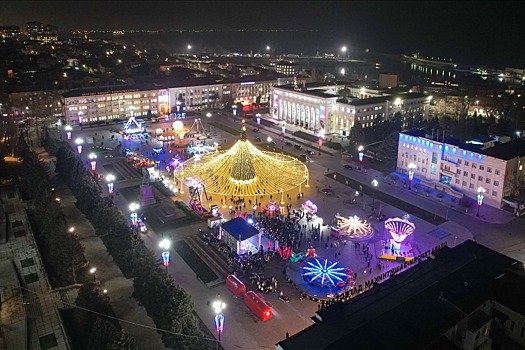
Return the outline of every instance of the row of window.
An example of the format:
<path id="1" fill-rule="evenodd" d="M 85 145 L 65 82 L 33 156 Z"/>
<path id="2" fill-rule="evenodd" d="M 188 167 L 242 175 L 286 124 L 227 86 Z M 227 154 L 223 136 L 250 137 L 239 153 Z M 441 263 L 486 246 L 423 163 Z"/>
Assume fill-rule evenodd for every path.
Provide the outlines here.
<path id="1" fill-rule="evenodd" d="M 472 161 L 471 167 L 474 169 L 478 168 L 478 164 L 473 162 Z M 485 166 L 481 165 L 479 165 L 479 170 L 483 171 L 485 170 Z M 499 169 L 495 169 L 495 175 L 500 175 L 500 171 Z M 488 173 L 492 173 L 492 169 L 491 167 L 487 167 L 487 171 Z M 465 159 L 464 164 L 465 166 L 469 166 L 469 161 L 466 161 Z M 458 159 L 458 164 L 462 164 L 462 160 L 460 159 Z"/>
<path id="2" fill-rule="evenodd" d="M 458 179 L 455 180 L 456 185 L 459 185 L 461 182 L 462 187 L 466 187 L 468 184 L 469 189 L 475 189 L 476 187 L 476 185 L 472 183 L 467 183 L 466 181 L 462 181 L 462 182 Z M 495 197 L 499 196 L 498 195 L 498 192 L 493 190 L 492 192 L 492 196 Z"/>
<path id="3" fill-rule="evenodd" d="M 471 179 L 475 179 L 477 174 L 471 173 L 470 176 Z M 486 178 L 485 181 L 488 184 L 492 183 L 490 178 Z M 499 186 L 499 181 L 494 180 L 494 186 Z M 469 176 L 469 173 L 465 171 L 463 171 L 463 176 Z M 478 176 L 478 181 L 483 181 L 483 176 Z M 461 170 L 457 169 L 457 174 L 461 174 Z"/>

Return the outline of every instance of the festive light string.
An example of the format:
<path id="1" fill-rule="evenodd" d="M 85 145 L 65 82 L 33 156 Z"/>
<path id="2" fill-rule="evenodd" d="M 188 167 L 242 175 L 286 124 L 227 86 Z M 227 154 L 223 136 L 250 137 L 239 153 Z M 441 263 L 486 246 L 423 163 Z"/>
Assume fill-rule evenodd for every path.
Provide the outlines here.
<path id="1" fill-rule="evenodd" d="M 303 183 L 308 181 L 308 170 L 305 164 L 293 157 L 273 152 L 264 152 L 255 147 L 249 140 L 240 139 L 230 150 L 203 155 L 200 159 L 193 158 L 188 160 L 181 166 L 174 171 L 174 176 L 177 180 L 187 184 L 193 181 L 205 186 L 206 192 L 229 196 L 249 196 L 275 194 L 288 191 L 299 186 Z"/>

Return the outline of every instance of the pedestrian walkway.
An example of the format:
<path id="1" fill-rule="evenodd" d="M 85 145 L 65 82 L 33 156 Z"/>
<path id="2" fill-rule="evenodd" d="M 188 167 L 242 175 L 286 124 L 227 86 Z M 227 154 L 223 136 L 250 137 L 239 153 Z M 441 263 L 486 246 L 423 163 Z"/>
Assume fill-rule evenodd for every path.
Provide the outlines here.
<path id="1" fill-rule="evenodd" d="M 126 279 L 107 251 L 101 239 L 97 236 L 93 227 L 89 221 L 75 205 L 76 199 L 66 185 L 55 176 L 54 164 L 49 161 L 55 158 L 48 155 L 43 149 L 36 150 L 49 167 L 56 193 L 61 199 L 61 207 L 69 225 L 75 227 L 75 232 L 79 237 L 85 249 L 85 256 L 91 266 L 96 267 L 96 278 L 102 289 L 107 289 L 111 304 L 116 316 L 129 322 L 119 322 L 123 329 L 135 338 L 137 345 L 139 349 L 165 349 L 160 336 L 154 329 L 156 327 L 153 321 L 147 314 L 145 308 L 139 305 L 136 299 L 132 298 L 133 288 L 133 279 Z"/>

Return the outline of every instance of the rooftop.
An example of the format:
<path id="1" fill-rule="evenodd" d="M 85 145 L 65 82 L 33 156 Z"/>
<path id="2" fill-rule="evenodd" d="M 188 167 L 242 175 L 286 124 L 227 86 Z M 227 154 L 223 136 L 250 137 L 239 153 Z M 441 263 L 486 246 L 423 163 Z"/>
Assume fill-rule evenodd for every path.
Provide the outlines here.
<path id="1" fill-rule="evenodd" d="M 436 142 L 442 142 L 459 147 L 463 149 L 467 150 L 499 159 L 505 160 L 509 160 L 513 158 L 525 156 L 525 140 L 519 139 L 504 143 L 495 142 L 495 146 L 484 149 L 482 149 L 482 145 L 471 144 L 451 137 L 445 136 L 444 138 L 440 135 Z M 426 138 L 427 130 L 420 129 L 416 130 L 401 131 L 402 133 L 410 136 Z M 480 136 L 479 139 L 485 140 L 485 138 Z"/>
<path id="2" fill-rule="evenodd" d="M 372 289 L 344 303 L 338 303 L 317 312 L 319 322 L 277 344 L 283 349 L 346 349 L 350 343 L 355 349 L 386 349 L 391 348 L 408 349 L 422 349 L 437 342 L 444 333 L 455 325 L 467 314 L 470 318 L 483 321 L 481 315 L 470 315 L 491 297 L 493 287 L 497 278 L 511 268 L 517 268 L 519 262 L 504 255 L 471 241 L 467 241 L 452 249 L 446 247 L 434 253 L 435 258 L 420 262 L 406 271 L 391 277 L 383 283 L 374 285 Z"/>
<path id="3" fill-rule="evenodd" d="M 222 229 L 241 241 L 248 239 L 258 234 L 259 232 L 254 226 L 250 225 L 247 221 L 240 217 L 238 217 L 226 222 L 222 224 Z"/>
<path id="4" fill-rule="evenodd" d="M 338 95 L 328 94 L 318 90 L 295 90 L 294 86 L 292 85 L 282 85 L 277 87 L 280 89 L 297 92 L 300 93 L 312 96 L 324 98 L 338 98 Z"/>

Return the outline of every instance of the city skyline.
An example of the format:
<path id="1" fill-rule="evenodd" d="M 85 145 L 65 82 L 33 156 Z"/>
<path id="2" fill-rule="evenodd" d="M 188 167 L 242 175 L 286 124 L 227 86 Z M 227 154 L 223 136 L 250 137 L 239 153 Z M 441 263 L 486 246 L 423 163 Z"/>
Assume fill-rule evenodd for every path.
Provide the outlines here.
<path id="1" fill-rule="evenodd" d="M 73 3 L 50 1 L 39 2 L 25 1 L 3 3 L 3 10 L 0 16 L 0 25 L 23 25 L 30 21 L 38 21 L 58 26 L 60 31 L 83 30 L 196 30 L 267 29 L 318 32 L 310 38 L 312 47 L 349 46 L 349 51 L 370 49 L 377 52 L 398 53 L 408 53 L 418 51 L 424 54 L 440 57 L 450 57 L 456 60 L 478 64 L 509 66 L 521 66 L 525 58 L 525 50 L 516 44 L 519 40 L 519 11 L 509 11 L 510 7 L 494 2 L 477 2 L 474 7 L 470 2 L 394 2 L 264 2 L 138 2 L 88 2 L 82 1 Z"/>

